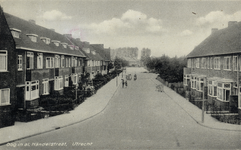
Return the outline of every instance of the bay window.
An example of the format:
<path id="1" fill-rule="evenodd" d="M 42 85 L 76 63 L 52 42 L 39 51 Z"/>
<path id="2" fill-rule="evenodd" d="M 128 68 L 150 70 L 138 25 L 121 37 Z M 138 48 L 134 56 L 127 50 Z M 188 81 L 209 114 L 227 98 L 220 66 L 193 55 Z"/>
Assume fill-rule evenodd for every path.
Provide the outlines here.
<path id="1" fill-rule="evenodd" d="M 65 87 L 69 87 L 69 76 L 67 75 L 65 75 Z"/>
<path id="2" fill-rule="evenodd" d="M 217 99 L 223 101 L 229 101 L 229 99 L 231 88 L 231 84 L 229 83 L 218 83 Z"/>
<path id="3" fill-rule="evenodd" d="M 39 81 L 37 80 L 35 81 L 26 81 L 25 84 L 25 99 L 28 100 L 33 100 L 37 98 L 39 98 Z"/>
<path id="4" fill-rule="evenodd" d="M 59 90 L 63 89 L 63 77 L 61 76 L 55 76 L 54 85 L 55 90 Z"/>
<path id="5" fill-rule="evenodd" d="M 44 95 L 48 95 L 49 93 L 49 79 L 43 79 L 42 86 L 43 84 L 43 90 L 42 94 Z"/>

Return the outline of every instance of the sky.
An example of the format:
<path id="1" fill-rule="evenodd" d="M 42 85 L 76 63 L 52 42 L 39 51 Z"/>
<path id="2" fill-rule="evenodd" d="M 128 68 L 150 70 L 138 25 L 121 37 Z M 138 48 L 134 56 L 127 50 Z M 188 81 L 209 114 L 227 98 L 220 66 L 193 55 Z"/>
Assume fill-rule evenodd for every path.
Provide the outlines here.
<path id="1" fill-rule="evenodd" d="M 55 29 L 56 32 L 63 34 L 71 34 L 75 38 L 79 38 L 83 41 L 87 41 L 93 44 L 104 44 L 105 48 L 115 49 L 121 47 L 138 47 L 139 51 L 143 48 L 147 48 L 151 49 L 152 56 L 161 56 L 164 54 L 171 57 L 178 57 L 187 55 L 206 38 L 211 34 L 211 29 L 214 28 L 222 29 L 227 27 L 228 21 L 241 21 L 241 0 L 231 1 L 225 1 L 215 0 L 211 1 L 203 0 L 192 0 L 186 1 L 168 0 L 0 0 L 0 4 L 4 11 L 23 19 L 27 20 L 31 19 L 35 20 L 37 24 L 50 29 Z"/>

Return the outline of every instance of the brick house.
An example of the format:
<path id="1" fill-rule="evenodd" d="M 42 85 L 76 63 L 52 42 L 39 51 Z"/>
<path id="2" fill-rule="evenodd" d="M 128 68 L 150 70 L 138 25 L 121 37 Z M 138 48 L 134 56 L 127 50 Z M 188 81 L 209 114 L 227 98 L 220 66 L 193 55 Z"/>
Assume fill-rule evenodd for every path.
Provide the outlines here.
<path id="1" fill-rule="evenodd" d="M 28 21 L 24 20 L 12 15 L 5 13 L 6 19 L 15 41 L 16 45 L 16 52 L 17 58 L 12 62 L 17 62 L 17 79 L 16 84 L 18 109 L 36 109 L 39 105 L 39 99 L 41 95 L 48 95 L 54 92 L 59 92 L 57 93 L 63 94 L 64 87 L 68 87 L 71 79 L 73 84 L 77 84 L 79 76 L 83 73 L 85 55 L 83 54 L 78 46 L 71 43 L 62 35 L 52 30 L 42 27 L 38 25 L 32 20 Z"/>
<path id="2" fill-rule="evenodd" d="M 17 58 L 15 47 L 15 43 L 9 27 L 5 18 L 5 16 L 1 7 L 0 8 L 0 128 L 6 126 L 13 125 L 15 120 L 15 116 L 14 112 L 16 111 L 17 104 L 16 99 L 17 101 L 16 92 L 16 83 L 17 71 L 17 67 L 16 56 Z"/>
<path id="3" fill-rule="evenodd" d="M 241 111 L 240 90 L 240 79 L 241 63 L 241 26 L 241 22 L 228 22 L 228 27 L 220 30 L 216 29 L 212 29 L 212 34 L 208 37 L 190 52 L 187 57 L 187 68 L 184 68 L 184 86 L 188 97 L 193 100 L 202 98 L 207 99 L 207 109 L 213 109 L 213 107 L 218 108 L 218 110 L 224 111 L 239 112 L 241 117 Z M 232 106 L 237 110 L 230 110 Z"/>

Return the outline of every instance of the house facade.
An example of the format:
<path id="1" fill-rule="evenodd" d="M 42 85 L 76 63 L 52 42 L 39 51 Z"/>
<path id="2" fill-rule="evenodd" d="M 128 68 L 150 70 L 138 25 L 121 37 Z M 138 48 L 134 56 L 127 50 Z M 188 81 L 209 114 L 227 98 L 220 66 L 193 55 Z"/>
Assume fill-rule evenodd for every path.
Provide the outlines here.
<path id="1" fill-rule="evenodd" d="M 188 97 L 193 100 L 207 99 L 206 106 L 207 110 L 216 108 L 214 109 L 221 111 L 239 112 L 240 116 L 241 116 L 240 86 L 241 82 L 240 83 L 241 75 L 240 77 L 241 66 L 241 22 L 230 22 L 227 28 L 219 30 L 217 29 L 212 29 L 211 35 L 204 40 L 204 41 L 194 48 L 194 49 L 187 57 L 187 68 L 184 68 L 184 86 Z"/>
<path id="2" fill-rule="evenodd" d="M 17 63 L 16 61 L 17 57 L 15 47 L 15 43 L 9 27 L 5 18 L 4 13 L 1 7 L 0 8 L 0 128 L 6 126 L 13 125 L 15 120 L 15 116 L 14 112 L 16 112 L 17 106 L 16 86 L 17 72 Z"/>

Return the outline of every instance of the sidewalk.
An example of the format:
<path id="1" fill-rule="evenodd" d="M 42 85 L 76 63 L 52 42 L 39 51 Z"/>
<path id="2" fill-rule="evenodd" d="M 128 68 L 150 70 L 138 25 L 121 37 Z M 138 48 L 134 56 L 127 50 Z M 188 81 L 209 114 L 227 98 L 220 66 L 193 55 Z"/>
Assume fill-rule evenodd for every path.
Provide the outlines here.
<path id="1" fill-rule="evenodd" d="M 164 92 L 178 105 L 192 118 L 199 124 L 206 127 L 214 129 L 224 130 L 241 131 L 241 125 L 230 124 L 218 121 L 209 114 L 204 113 L 204 123 L 202 123 L 202 110 L 200 109 L 196 106 L 191 103 L 183 97 L 171 89 L 166 86 L 164 86 Z M 158 84 L 160 84 L 159 80 L 153 79 L 154 82 Z"/>
<path id="2" fill-rule="evenodd" d="M 88 98 L 81 104 L 73 110 L 68 113 L 52 117 L 41 119 L 38 120 L 25 123 L 26 122 L 15 122 L 15 124 L 16 125 L 3 128 L 0 129 L 1 136 L 0 137 L 0 146 L 8 143 L 9 142 L 14 142 L 14 141 L 40 134 L 47 132 L 52 131 L 68 126 L 81 122 L 95 116 L 96 115 L 100 113 L 105 109 L 108 104 L 110 100 L 117 90 L 121 82 L 121 78 L 119 76 L 118 81 L 118 87 L 116 84 L 116 78 L 113 79 L 101 88 L 98 90 L 96 94 Z"/>

